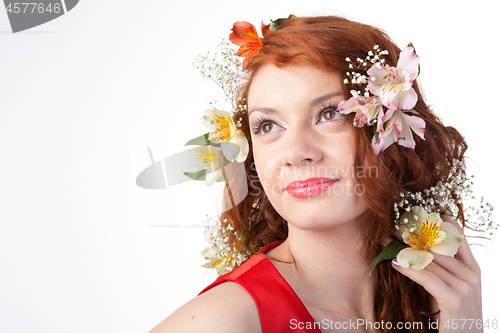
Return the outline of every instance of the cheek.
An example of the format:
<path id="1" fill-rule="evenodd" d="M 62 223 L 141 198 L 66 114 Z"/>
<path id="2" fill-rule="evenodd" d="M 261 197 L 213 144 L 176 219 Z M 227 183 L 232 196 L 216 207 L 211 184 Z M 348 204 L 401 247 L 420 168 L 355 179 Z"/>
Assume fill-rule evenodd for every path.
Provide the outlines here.
<path id="1" fill-rule="evenodd" d="M 277 179 L 279 179 L 280 173 L 280 169 L 276 163 L 276 154 L 272 154 L 272 152 L 268 152 L 260 147 L 254 147 L 254 158 L 255 168 L 261 184 L 267 194 L 271 195 L 279 192 Z"/>
<path id="2" fill-rule="evenodd" d="M 275 173 L 269 165 L 267 160 L 264 158 L 255 157 L 255 159 L 257 174 L 258 175 L 260 180 L 264 187 L 268 184 L 272 183 L 273 179 L 275 178 L 274 175 Z"/>

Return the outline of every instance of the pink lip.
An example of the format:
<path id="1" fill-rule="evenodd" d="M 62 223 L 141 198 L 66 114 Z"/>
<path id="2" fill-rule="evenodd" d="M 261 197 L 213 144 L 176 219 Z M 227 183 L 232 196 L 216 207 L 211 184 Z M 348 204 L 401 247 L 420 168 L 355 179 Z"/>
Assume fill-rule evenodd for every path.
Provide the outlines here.
<path id="1" fill-rule="evenodd" d="M 332 185 L 337 181 L 333 179 L 327 178 L 315 177 L 300 181 L 301 180 L 292 182 L 286 187 L 287 193 L 294 197 L 299 198 L 303 198 L 308 197 L 315 196 L 325 191 Z"/>

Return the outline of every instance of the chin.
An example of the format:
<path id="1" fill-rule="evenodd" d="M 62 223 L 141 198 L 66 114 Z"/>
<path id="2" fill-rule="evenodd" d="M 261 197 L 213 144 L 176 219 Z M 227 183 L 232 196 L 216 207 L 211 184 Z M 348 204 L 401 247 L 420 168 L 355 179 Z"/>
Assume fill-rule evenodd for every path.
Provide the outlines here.
<path id="1" fill-rule="evenodd" d="M 299 199 L 290 197 L 276 205 L 271 201 L 278 213 L 290 224 L 301 230 L 316 230 L 335 229 L 340 226 L 363 222 L 364 216 L 368 209 L 362 197 L 343 197 L 321 196 L 312 197 Z"/>

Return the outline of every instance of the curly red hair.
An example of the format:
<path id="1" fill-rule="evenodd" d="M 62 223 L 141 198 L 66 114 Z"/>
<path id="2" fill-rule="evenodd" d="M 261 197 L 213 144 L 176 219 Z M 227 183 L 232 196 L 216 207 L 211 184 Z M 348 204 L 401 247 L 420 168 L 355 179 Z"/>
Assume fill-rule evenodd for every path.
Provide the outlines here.
<path id="1" fill-rule="evenodd" d="M 415 135 L 416 147 L 412 150 L 394 143 L 379 155 L 375 155 L 371 143 L 374 132 L 370 126 L 355 129 L 355 171 L 359 167 L 365 170 L 376 167 L 377 177 L 361 177 L 356 180 L 365 187 L 364 199 L 368 207 L 368 219 L 369 228 L 364 245 L 369 259 L 373 260 L 384 246 L 384 239 L 395 234 L 393 199 L 401 190 L 420 191 L 435 185 L 441 178 L 446 178 L 449 173 L 449 161 L 453 159 L 463 160 L 467 145 L 459 132 L 452 127 L 446 127 L 425 102 L 417 83 L 412 85 L 419 98 L 415 109 L 426 124 L 425 141 Z M 300 17 L 291 18 L 275 32 L 268 35 L 263 41 L 262 49 L 247 64 L 248 80 L 242 85 L 240 96 L 246 98 L 254 76 L 263 65 L 272 64 L 281 68 L 295 64 L 309 65 L 326 72 L 340 73 L 343 79 L 350 70 L 345 58 L 365 58 L 368 52 L 376 45 L 389 52 L 386 58 L 386 64 L 396 66 L 400 51 L 383 30 L 336 16 Z M 251 144 L 245 164 L 249 194 L 239 205 L 221 214 L 220 220 L 234 228 L 236 235 L 232 233 L 230 241 L 253 253 L 263 246 L 273 242 L 286 239 L 288 234 L 287 222 L 278 214 L 269 201 L 260 183 L 255 169 Z M 430 296 L 424 289 L 393 269 L 388 260 L 377 264 L 372 276 L 375 280 L 375 306 L 374 311 L 377 321 L 404 322 L 422 322 L 422 328 L 404 330 L 408 332 L 429 332 L 428 323 L 430 316 Z M 345 100 L 350 97 L 349 91 L 358 87 L 342 83 Z M 242 113 L 244 126 L 248 118 Z M 349 114 L 351 122 L 354 116 Z"/>

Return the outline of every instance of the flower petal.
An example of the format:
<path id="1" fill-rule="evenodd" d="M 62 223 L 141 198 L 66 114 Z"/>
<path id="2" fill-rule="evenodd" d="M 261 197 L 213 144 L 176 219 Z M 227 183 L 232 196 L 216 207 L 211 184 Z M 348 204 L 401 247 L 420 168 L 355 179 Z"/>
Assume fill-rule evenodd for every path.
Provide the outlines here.
<path id="1" fill-rule="evenodd" d="M 421 224 L 424 220 L 428 218 L 429 214 L 425 211 L 425 209 L 419 206 L 413 206 L 409 212 L 404 213 L 401 217 L 400 221 L 403 221 L 406 217 L 408 220 L 407 224 L 410 225 L 410 224 L 415 225 L 419 230 Z"/>
<path id="2" fill-rule="evenodd" d="M 212 118 L 214 110 L 215 109 L 209 109 L 204 111 L 202 117 L 201 121 L 204 126 L 210 129 L 212 129 L 215 127 L 211 124 L 213 123 Z"/>
<path id="3" fill-rule="evenodd" d="M 265 25 L 262 20 L 261 23 L 261 29 L 263 37 L 264 38 L 269 34 L 272 32 L 270 28 L 270 24 L 266 25 Z"/>
<path id="4" fill-rule="evenodd" d="M 218 169 L 224 162 L 220 157 L 219 154 L 220 149 L 212 146 L 202 146 L 194 148 L 192 151 L 192 156 L 190 160 L 190 164 L 196 166 L 200 170 L 206 169 L 208 168 L 207 172 Z"/>
<path id="5" fill-rule="evenodd" d="M 211 185 L 221 177 L 223 176 L 222 171 L 221 169 L 217 169 L 216 171 L 210 172 L 206 174 L 206 185 L 209 186 Z"/>
<path id="6" fill-rule="evenodd" d="M 243 61 L 242 62 L 242 69 L 245 70 L 247 68 L 249 60 L 250 60 L 250 57 L 245 57 Z"/>
<path id="7" fill-rule="evenodd" d="M 458 230 L 455 226 L 450 223 L 446 222 L 441 222 L 440 231 L 446 232 L 446 238 L 439 243 L 432 246 L 430 248 L 432 251 L 439 254 L 451 256 L 456 254 L 460 245 L 463 236 Z"/>
<path id="8" fill-rule="evenodd" d="M 425 140 L 424 134 L 425 132 L 425 121 L 421 118 L 417 116 L 412 116 L 405 114 L 404 115 L 405 119 L 413 131 L 415 133 L 420 137 Z"/>
<path id="9" fill-rule="evenodd" d="M 360 106 L 355 96 L 353 96 L 349 99 L 343 101 L 338 104 L 338 111 L 343 114 L 348 114 L 352 112 L 355 112 L 359 110 Z"/>
<path id="10" fill-rule="evenodd" d="M 415 107 L 416 104 L 418 100 L 418 97 L 416 93 L 413 88 L 410 88 L 410 89 L 402 91 L 401 90 L 395 94 L 391 101 L 389 105 L 386 105 L 392 109 L 398 110 L 400 109 L 405 110 L 409 110 Z"/>
<path id="11" fill-rule="evenodd" d="M 230 41 L 236 45 L 240 46 L 246 43 L 257 41 L 260 43 L 260 39 L 254 26 L 246 21 L 238 21 L 233 24 L 232 32 L 229 37 Z"/>
<path id="12" fill-rule="evenodd" d="M 406 268 L 410 266 L 414 269 L 420 270 L 427 266 L 434 258 L 433 254 L 427 251 L 419 250 L 409 247 L 400 251 L 397 257 L 397 262 L 401 267 Z"/>
<path id="13" fill-rule="evenodd" d="M 422 223 L 428 219 L 429 215 L 422 207 L 418 206 L 413 206 L 410 211 L 403 214 L 400 219 L 400 225 L 404 228 L 402 232 L 402 236 L 405 243 L 416 249 L 425 250 L 422 244 L 420 232 Z"/>
<path id="14" fill-rule="evenodd" d="M 378 96 L 380 95 L 380 91 L 382 87 L 386 82 L 385 78 L 383 77 L 387 75 L 387 70 L 388 66 L 387 65 L 385 66 L 380 69 L 375 66 L 373 66 L 369 69 L 368 69 L 367 73 L 370 77 L 375 79 L 370 79 L 367 85 L 368 90 L 373 94 L 373 95 Z"/>
<path id="15" fill-rule="evenodd" d="M 239 153 L 235 158 L 236 161 L 241 163 L 245 161 L 247 157 L 249 150 L 249 144 L 242 130 L 237 130 L 231 140 L 229 141 L 239 146 Z"/>
<path id="16" fill-rule="evenodd" d="M 389 146 L 395 142 L 395 141 L 392 136 L 388 136 L 381 138 L 380 137 L 378 142 L 376 142 L 375 138 L 375 134 L 372 139 L 372 146 L 376 155 L 383 151 Z"/>
<path id="17" fill-rule="evenodd" d="M 415 52 L 413 47 L 409 46 L 401 51 L 397 65 L 397 68 L 405 70 L 413 80 L 418 76 L 419 56 Z"/>
<path id="18" fill-rule="evenodd" d="M 434 212 L 427 217 L 421 224 L 419 230 L 420 228 L 420 240 L 422 245 L 427 248 L 435 244 L 439 244 L 446 236 L 445 232 L 439 229 L 442 222 L 442 220 L 439 213 Z"/>
<path id="19" fill-rule="evenodd" d="M 259 42 L 261 41 L 251 41 L 242 45 L 241 45 L 236 54 L 238 56 L 243 57 L 247 57 L 251 58 L 254 55 L 259 52 L 262 46 L 263 45 Z"/>
<path id="20" fill-rule="evenodd" d="M 215 267 L 218 275 L 220 276 L 221 275 L 225 274 L 229 272 L 230 271 L 226 269 L 225 265 L 220 264 Z"/>
<path id="21" fill-rule="evenodd" d="M 216 268 L 219 266 L 222 261 L 222 259 L 215 259 L 200 266 L 202 267 L 211 269 Z"/>
<path id="22" fill-rule="evenodd" d="M 235 160 L 236 158 L 240 153 L 240 147 L 235 143 L 230 141 L 234 141 L 234 137 L 232 138 L 231 138 L 229 142 L 221 142 L 221 148 L 225 158 L 229 161 L 231 162 Z"/>
<path id="23" fill-rule="evenodd" d="M 209 134 L 210 141 L 215 142 L 229 141 L 232 137 L 236 127 L 231 115 L 229 112 L 220 110 L 214 109 L 211 116 L 209 124 L 212 126 L 212 130 Z"/>
<path id="24" fill-rule="evenodd" d="M 210 260 L 214 260 L 216 257 L 221 251 L 217 246 L 211 246 L 213 247 L 208 247 L 204 249 L 201 253 L 201 254 L 205 259 Z"/>
<path id="25" fill-rule="evenodd" d="M 387 113 L 386 111 L 385 115 L 383 111 L 379 113 L 377 121 L 377 132 L 378 130 L 381 134 L 382 133 L 384 132 L 384 128 L 383 124 L 394 115 L 394 110 L 387 110 Z"/>
<path id="26" fill-rule="evenodd" d="M 400 91 L 397 85 L 393 84 L 386 84 L 381 87 L 380 92 L 379 98 L 381 99 L 383 105 L 393 110 L 397 110 L 399 109 L 395 103 L 393 103 L 394 100 Z"/>
<path id="27" fill-rule="evenodd" d="M 408 148 L 414 149 L 415 145 L 415 141 L 414 140 L 412 131 L 419 135 L 424 140 L 425 125 L 425 121 L 421 118 L 416 116 L 411 116 L 401 111 L 402 129 L 403 127 L 404 138 L 398 141 L 398 144 Z"/>
<path id="28" fill-rule="evenodd" d="M 413 138 L 413 134 L 411 130 L 410 126 L 407 121 L 407 117 L 411 117 L 406 114 L 400 111 L 397 112 L 400 113 L 401 117 L 401 124 L 403 136 L 402 138 L 398 140 L 398 144 L 407 148 L 415 149 L 415 142 Z"/>
<path id="29" fill-rule="evenodd" d="M 259 52 L 262 47 L 262 42 L 260 37 L 259 37 L 255 28 L 252 24 L 244 21 L 234 22 L 232 32 L 229 37 L 230 41 L 240 47 L 235 55 L 246 58 L 243 60 L 242 67 L 244 71 L 247 68 L 249 60 L 257 53 Z"/>
<path id="30" fill-rule="evenodd" d="M 374 119 L 379 117 L 378 116 L 383 113 L 383 109 L 381 104 L 369 103 L 367 103 L 361 107 L 361 110 L 366 117 L 366 122 L 369 123 Z"/>

